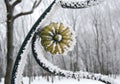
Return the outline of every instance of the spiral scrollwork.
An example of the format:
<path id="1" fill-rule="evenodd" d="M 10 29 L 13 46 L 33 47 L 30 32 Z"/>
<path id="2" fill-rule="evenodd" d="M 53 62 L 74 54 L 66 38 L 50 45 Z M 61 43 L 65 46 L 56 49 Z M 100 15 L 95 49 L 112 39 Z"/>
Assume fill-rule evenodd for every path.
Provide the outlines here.
<path id="1" fill-rule="evenodd" d="M 110 78 L 106 76 L 93 73 L 83 72 L 82 71 L 78 72 L 74 72 L 70 71 L 62 70 L 59 68 L 50 63 L 45 59 L 43 54 L 39 55 L 40 52 L 43 53 L 39 50 L 41 49 L 37 47 L 38 35 L 41 39 L 41 43 L 45 50 L 51 53 L 52 54 L 62 54 L 66 51 L 64 47 L 64 44 L 68 49 L 71 45 L 68 43 L 72 42 L 74 37 L 73 36 L 74 33 L 70 31 L 70 29 L 66 27 L 64 27 L 62 23 L 58 24 L 56 23 L 52 23 L 43 28 L 42 30 L 38 32 L 39 25 L 41 25 L 42 21 L 50 14 L 52 9 L 55 8 L 56 4 L 60 5 L 63 8 L 72 8 L 76 9 L 85 8 L 96 5 L 100 1 L 101 3 L 101 0 L 88 0 L 81 2 L 82 1 L 76 2 L 66 2 L 62 0 L 54 0 L 50 5 L 43 13 L 36 22 L 31 29 L 27 35 L 18 53 L 13 69 L 11 80 L 11 84 L 21 84 L 21 80 L 23 71 L 25 65 L 24 62 L 27 57 L 27 51 L 31 42 L 32 42 L 32 51 L 35 58 L 35 59 L 40 66 L 47 71 L 53 74 L 62 76 L 66 77 L 77 78 L 84 78 L 96 80 L 103 82 L 106 84 L 117 84 L 110 80 L 109 80 Z M 51 45 L 55 44 L 54 49 Z"/>

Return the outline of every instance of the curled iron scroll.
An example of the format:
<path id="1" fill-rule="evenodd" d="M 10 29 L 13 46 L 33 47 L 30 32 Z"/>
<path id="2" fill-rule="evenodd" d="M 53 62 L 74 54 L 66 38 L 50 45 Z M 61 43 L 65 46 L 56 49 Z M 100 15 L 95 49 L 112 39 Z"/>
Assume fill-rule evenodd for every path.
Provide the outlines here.
<path id="1" fill-rule="evenodd" d="M 30 45 L 31 40 L 32 42 L 32 51 L 35 58 L 35 59 L 40 66 L 47 71 L 53 74 L 62 76 L 67 77 L 78 79 L 83 78 L 91 79 L 100 81 L 105 83 L 106 84 L 117 84 L 113 81 L 114 80 L 106 76 L 98 74 L 91 73 L 85 72 L 79 71 L 81 72 L 74 72 L 62 70 L 51 64 L 49 65 L 48 65 L 43 61 L 49 62 L 41 55 L 40 57 L 38 53 L 40 52 L 38 48 L 36 47 L 37 45 L 38 40 L 37 36 L 38 26 L 40 26 L 43 21 L 44 23 L 45 18 L 51 13 L 51 9 L 52 10 L 56 7 L 53 7 L 59 5 L 63 8 L 69 8 L 78 9 L 85 8 L 96 5 L 97 4 L 99 3 L 97 2 L 102 0 L 88 0 L 81 2 L 82 1 L 78 2 L 67 2 L 60 0 L 58 1 L 54 0 L 50 5 L 43 13 L 36 22 L 31 29 L 27 35 L 19 51 L 16 59 L 15 62 L 13 69 L 11 80 L 11 84 L 21 84 L 22 75 L 24 68 L 26 59 L 25 61 L 26 58 L 27 60 L 27 56 L 26 56 L 28 51 L 27 51 Z M 44 60 L 44 61 L 41 60 L 45 59 Z M 52 66 L 54 67 L 51 67 Z"/>

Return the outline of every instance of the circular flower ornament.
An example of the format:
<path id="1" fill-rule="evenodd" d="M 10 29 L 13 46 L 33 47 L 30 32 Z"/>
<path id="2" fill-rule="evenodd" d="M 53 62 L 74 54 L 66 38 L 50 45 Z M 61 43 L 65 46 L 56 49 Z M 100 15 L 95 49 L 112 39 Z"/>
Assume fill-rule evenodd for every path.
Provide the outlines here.
<path id="1" fill-rule="evenodd" d="M 52 54 L 64 54 L 73 49 L 74 46 L 76 42 L 75 39 L 75 34 L 73 30 L 68 27 L 66 27 L 62 24 L 64 23 L 55 23 L 53 22 L 43 28 L 40 33 L 41 41 L 41 43 L 43 47 L 45 50 L 46 51 L 51 53 Z"/>

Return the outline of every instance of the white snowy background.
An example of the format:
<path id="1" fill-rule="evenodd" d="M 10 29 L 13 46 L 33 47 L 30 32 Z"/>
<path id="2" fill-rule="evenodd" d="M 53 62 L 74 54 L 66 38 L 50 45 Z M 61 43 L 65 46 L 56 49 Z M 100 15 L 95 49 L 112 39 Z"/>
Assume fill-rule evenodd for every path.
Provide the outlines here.
<path id="1" fill-rule="evenodd" d="M 110 74 L 118 77 L 117 79 L 120 80 L 119 73 L 120 75 L 120 43 L 120 13 L 120 7 L 119 9 L 120 1 L 118 0 L 105 0 L 105 2 L 97 6 L 91 7 L 91 8 L 72 10 L 74 9 L 62 9 L 56 10 L 55 14 L 51 17 L 53 18 L 47 21 L 52 22 L 52 21 L 57 22 L 62 22 L 71 26 L 76 33 L 77 45 L 76 43 L 75 49 L 71 52 L 68 53 L 68 55 L 62 56 L 50 56 L 50 55 L 46 53 L 46 58 L 51 62 L 57 66 L 63 69 L 67 70 L 76 71 L 81 70 L 91 72 L 104 74 L 108 75 Z M 42 0 L 40 6 L 36 9 L 32 15 L 24 16 L 20 18 L 17 19 L 14 24 L 14 56 L 14 60 L 20 47 L 26 35 L 31 27 L 37 19 L 48 6 L 52 1 L 53 0 Z M 3 84 L 3 78 L 5 74 L 6 62 L 6 14 L 5 5 L 3 0 L 0 0 L 0 78 L 2 78 L 2 82 L 0 84 Z M 37 84 L 38 80 L 40 84 L 42 81 L 47 84 L 52 84 L 51 83 L 51 82 L 46 82 L 49 80 L 45 80 L 48 78 L 40 78 L 35 76 L 44 76 L 51 75 L 38 66 L 33 57 L 31 52 L 31 50 L 29 55 L 28 53 L 28 58 L 26 66 L 24 72 L 24 76 L 28 78 L 24 78 L 25 82 L 29 82 L 29 79 L 30 80 L 32 84 Z M 64 82 L 74 84 L 80 83 L 87 84 L 98 84 L 103 84 L 101 83 L 96 81 L 86 80 L 82 80 L 79 82 L 75 80 L 71 79 L 67 80 L 69 79 L 64 78 L 60 80 L 57 79 L 59 78 L 54 78 L 54 83 L 52 83 L 53 84 L 66 83 Z M 19 13 L 21 11 L 25 11 L 29 10 L 32 5 L 34 0 L 23 0 L 21 4 L 17 5 L 16 8 L 15 13 Z M 32 78 L 34 76 L 37 78 Z"/>

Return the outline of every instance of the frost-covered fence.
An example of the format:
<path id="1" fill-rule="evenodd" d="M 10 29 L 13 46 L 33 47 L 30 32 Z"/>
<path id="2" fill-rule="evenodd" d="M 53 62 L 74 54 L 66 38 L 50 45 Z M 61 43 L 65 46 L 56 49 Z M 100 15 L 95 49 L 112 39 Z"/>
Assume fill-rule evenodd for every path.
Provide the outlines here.
<path id="1" fill-rule="evenodd" d="M 96 80 L 103 82 L 107 84 L 116 84 L 113 79 L 109 78 L 109 77 L 97 74 L 84 72 L 80 71 L 81 72 L 74 72 L 62 70 L 58 68 L 55 66 L 54 66 L 45 59 L 40 48 L 37 47 L 40 45 L 36 45 L 39 43 L 35 43 L 38 41 L 37 35 L 35 35 L 39 32 L 37 31 L 41 31 L 41 29 L 48 18 L 52 16 L 51 15 L 60 7 L 65 8 L 72 8 L 76 9 L 85 8 L 98 4 L 98 1 L 100 0 L 89 0 L 81 2 L 76 2 L 78 1 L 72 2 L 58 1 L 54 0 L 52 3 L 45 11 L 40 17 L 37 21 L 33 26 L 32 28 L 26 37 L 20 49 L 16 60 L 15 63 L 12 74 L 11 84 L 19 84 L 21 83 L 22 75 L 25 64 L 27 58 L 26 54 L 27 56 L 29 45 L 30 47 L 30 43 L 32 40 L 32 48 L 33 54 L 35 58 L 39 65 L 47 71 L 54 74 L 77 79 L 84 78 Z M 59 36 L 58 34 L 55 38 L 55 40 L 59 41 Z"/>

